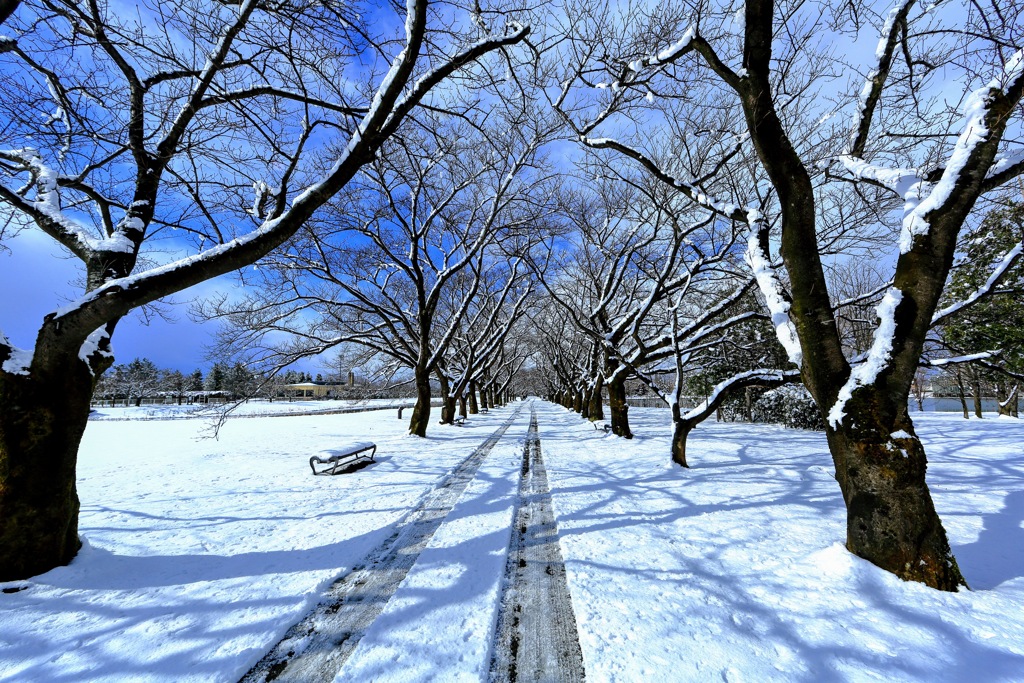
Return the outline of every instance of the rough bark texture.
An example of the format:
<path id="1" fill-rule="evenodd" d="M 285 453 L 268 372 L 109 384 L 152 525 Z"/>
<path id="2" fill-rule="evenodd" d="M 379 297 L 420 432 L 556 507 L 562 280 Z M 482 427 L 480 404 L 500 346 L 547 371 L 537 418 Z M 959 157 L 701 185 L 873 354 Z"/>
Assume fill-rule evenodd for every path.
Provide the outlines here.
<path id="1" fill-rule="evenodd" d="M 477 399 L 477 385 L 474 379 L 469 384 L 469 390 L 468 394 L 469 404 L 469 413 L 474 415 L 479 414 L 479 407 Z"/>
<path id="2" fill-rule="evenodd" d="M 626 398 L 625 378 L 617 377 L 608 383 L 608 391 L 612 433 L 624 438 L 631 439 L 633 435 L 629 427 L 628 414 L 628 404 Z"/>
<path id="3" fill-rule="evenodd" d="M 927 466 L 925 453 L 905 409 L 895 414 L 877 392 L 866 388 L 855 393 L 850 403 L 858 418 L 853 427 L 828 428 L 827 435 L 836 468 L 836 473 L 847 507 L 847 547 L 853 553 L 907 580 L 919 581 L 937 589 L 951 591 L 967 585 L 952 554 L 945 532 L 934 506 L 925 478 Z"/>
<path id="4" fill-rule="evenodd" d="M 688 421 L 681 418 L 679 405 L 675 403 L 672 407 L 673 427 L 673 434 L 671 446 L 671 451 L 672 461 L 676 464 L 686 468 L 689 467 L 686 457 L 686 447 L 688 436 L 695 425 Z"/>
<path id="5" fill-rule="evenodd" d="M 70 366 L 56 366 L 30 376 L 0 374 L 0 402 L 8 417 L 0 423 L 0 573 L 0 581 L 23 579 L 68 564 L 81 546 L 77 532 L 79 505 L 76 487 L 76 467 L 77 451 L 87 423 L 93 378 L 86 364 L 76 359 Z"/>
<path id="6" fill-rule="evenodd" d="M 428 371 L 418 369 L 416 375 L 417 400 L 410 421 L 409 434 L 425 438 L 431 411 L 431 392 Z"/>
<path id="7" fill-rule="evenodd" d="M 603 387 L 603 378 L 599 375 L 595 380 L 593 390 L 590 395 L 589 419 L 593 421 L 605 420 L 603 406 L 603 399 L 602 395 Z"/>

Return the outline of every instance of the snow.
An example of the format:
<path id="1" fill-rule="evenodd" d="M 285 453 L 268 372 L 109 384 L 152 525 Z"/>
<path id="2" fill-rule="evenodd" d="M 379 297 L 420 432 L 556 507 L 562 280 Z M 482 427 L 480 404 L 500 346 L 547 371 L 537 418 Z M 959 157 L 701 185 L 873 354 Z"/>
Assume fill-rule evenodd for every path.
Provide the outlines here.
<path id="1" fill-rule="evenodd" d="M 4 372 L 12 374 L 29 375 L 29 371 L 34 357 L 34 349 L 27 350 L 15 347 L 8 342 L 6 338 L 0 337 L 0 342 L 9 349 L 9 357 L 5 360 L 0 368 Z"/>
<path id="2" fill-rule="evenodd" d="M 978 145 L 988 137 L 989 131 L 985 121 L 994 93 L 1004 89 L 1024 77 L 1024 50 L 1018 50 L 1005 64 L 1003 72 L 986 85 L 973 91 L 963 104 L 964 120 L 963 129 L 945 165 L 941 178 L 922 201 L 909 209 L 904 218 L 900 241 L 901 253 L 909 253 L 915 236 L 926 234 L 930 226 L 924 217 L 929 213 L 941 209 L 949 198 L 958 181 L 961 173 Z"/>
<path id="3" fill-rule="evenodd" d="M 964 300 L 952 304 L 934 314 L 932 320 L 933 325 L 939 321 L 972 304 L 992 290 L 1008 269 L 1014 265 L 1024 252 L 1024 243 L 1018 243 L 1004 255 L 998 264 L 994 268 L 984 284 Z"/>
<path id="4" fill-rule="evenodd" d="M 93 331 L 86 339 L 79 351 L 79 358 L 87 364 L 92 372 L 92 366 L 89 359 L 90 356 L 96 353 L 100 353 L 108 357 L 112 356 L 111 350 L 101 350 L 100 345 L 104 340 L 109 339 L 106 324 Z"/>
<path id="5" fill-rule="evenodd" d="M 872 344 L 864 360 L 853 368 L 848 379 L 839 392 L 836 402 L 832 407 L 828 415 L 828 423 L 836 429 L 845 416 L 845 404 L 852 396 L 852 392 L 858 388 L 872 384 L 889 361 L 896 327 L 895 318 L 895 311 L 902 300 L 902 291 L 893 286 L 885 295 L 876 310 L 879 320 L 879 324 L 874 333 Z"/>
<path id="6" fill-rule="evenodd" d="M 1019 420 L 966 420 L 951 414 L 915 414 L 915 427 L 930 457 L 929 483 L 958 561 L 973 589 L 951 595 L 899 580 L 844 550 L 845 515 L 823 434 L 761 425 L 704 422 L 690 437 L 691 471 L 669 465 L 671 418 L 668 410 L 631 409 L 633 441 L 607 435 L 559 406 L 537 403 L 540 435 L 588 680 L 828 680 L 945 681 L 1018 680 L 1024 667 L 1024 465 L 1019 458 L 1024 426 Z M 510 406 L 469 420 L 465 428 L 431 426 L 431 439 L 408 438 L 393 412 L 239 420 L 226 424 L 218 441 L 198 439 L 204 420 L 89 423 L 80 459 L 81 530 L 89 543 L 70 566 L 0 588 L 28 588 L 0 596 L 0 681 L 235 681 L 312 605 L 330 580 L 359 562 L 433 486 L 512 414 Z M 486 674 L 529 410 L 523 411 L 496 446 L 387 606 L 359 643 L 337 680 L 483 680 Z M 313 478 L 306 463 L 310 453 L 352 439 L 378 443 L 377 464 L 351 475 Z"/>
<path id="7" fill-rule="evenodd" d="M 279 398 L 273 401 L 262 399 L 251 399 L 234 407 L 228 417 L 251 418 L 266 416 L 289 416 L 346 411 L 353 412 L 375 408 L 393 410 L 399 407 L 411 407 L 415 399 L 307 400 L 297 399 L 291 400 Z M 177 405 L 175 399 L 167 399 L 175 402 L 163 404 L 146 404 L 139 406 L 96 406 L 90 414 L 90 421 L 161 420 L 169 420 L 199 418 L 214 418 L 224 409 L 225 405 L 216 403 L 205 404 L 199 403 Z"/>
<path id="8" fill-rule="evenodd" d="M 757 281 L 760 290 L 765 298 L 777 336 L 792 363 L 798 366 L 802 363 L 802 351 L 796 328 L 789 316 L 790 303 L 783 297 L 782 287 L 774 270 L 761 248 L 753 219 L 751 225 L 745 257 Z"/>

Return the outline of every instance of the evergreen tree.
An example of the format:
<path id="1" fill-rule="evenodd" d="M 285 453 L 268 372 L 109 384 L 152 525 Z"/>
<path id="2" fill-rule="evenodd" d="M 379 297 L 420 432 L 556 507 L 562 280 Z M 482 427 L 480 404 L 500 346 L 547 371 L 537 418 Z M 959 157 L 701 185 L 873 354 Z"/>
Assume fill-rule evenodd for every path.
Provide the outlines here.
<path id="1" fill-rule="evenodd" d="M 206 378 L 205 389 L 209 391 L 221 391 L 225 389 L 226 372 L 223 364 L 219 362 L 215 362 Z"/>
<path id="2" fill-rule="evenodd" d="M 991 386 L 1002 403 L 1009 397 L 1024 371 L 1024 308 L 1021 304 L 1021 296 L 1024 292 L 1024 259 L 1019 261 L 1006 273 L 992 294 L 965 309 L 944 325 L 942 338 L 956 353 L 973 353 L 998 350 L 1000 354 L 994 361 L 983 366 L 976 364 L 966 373 L 976 393 L 980 391 L 983 383 Z M 1024 203 L 1011 202 L 1007 207 L 990 213 L 970 238 L 963 255 L 953 273 L 948 289 L 948 301 L 961 301 L 984 285 L 994 269 L 1011 249 L 1024 243 Z"/>

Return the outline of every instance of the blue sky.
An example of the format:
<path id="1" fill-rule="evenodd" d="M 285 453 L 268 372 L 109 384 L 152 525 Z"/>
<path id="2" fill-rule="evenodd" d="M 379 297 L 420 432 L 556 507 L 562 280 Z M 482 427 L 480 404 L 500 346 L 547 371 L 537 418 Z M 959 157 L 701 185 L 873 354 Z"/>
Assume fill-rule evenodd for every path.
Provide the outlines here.
<path id="1" fill-rule="evenodd" d="M 0 292 L 4 293 L 0 305 L 0 328 L 17 347 L 31 347 L 43 316 L 81 294 L 81 286 L 74 286 L 81 273 L 80 261 L 70 257 L 52 240 L 37 230 L 29 229 L 4 243 L 12 251 L 0 253 Z M 156 317 L 147 327 L 138 313 L 131 314 L 121 321 L 114 336 L 114 350 L 117 363 L 125 363 L 136 357 L 148 357 L 159 366 L 189 372 L 197 368 L 206 369 L 209 364 L 204 347 L 209 344 L 216 329 L 216 323 L 195 323 L 187 315 L 187 302 L 198 296 L 204 296 L 235 287 L 229 276 L 197 286 L 176 297 L 177 303 L 168 307 L 176 321 L 172 324 Z"/>

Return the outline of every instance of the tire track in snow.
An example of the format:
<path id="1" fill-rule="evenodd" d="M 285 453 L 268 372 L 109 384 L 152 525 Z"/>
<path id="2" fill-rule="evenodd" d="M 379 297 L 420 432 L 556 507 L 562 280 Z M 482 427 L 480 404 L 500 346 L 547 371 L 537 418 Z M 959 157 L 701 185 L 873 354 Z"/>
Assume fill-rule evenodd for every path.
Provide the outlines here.
<path id="1" fill-rule="evenodd" d="M 484 460 L 521 412 L 521 404 L 510 417 L 426 496 L 422 503 L 397 523 L 394 533 L 367 555 L 366 561 L 335 581 L 315 609 L 288 630 L 283 639 L 241 679 L 242 683 L 272 681 L 309 683 L 333 680 L 368 628 L 380 614 L 423 550 L 470 482 Z"/>
<path id="2" fill-rule="evenodd" d="M 500 605 L 489 678 L 491 682 L 521 681 L 572 682 L 586 679 L 574 612 L 558 540 L 558 533 L 540 445 L 536 413 L 531 403 L 531 420 L 524 452 L 515 522 L 506 568 L 505 583 Z"/>

